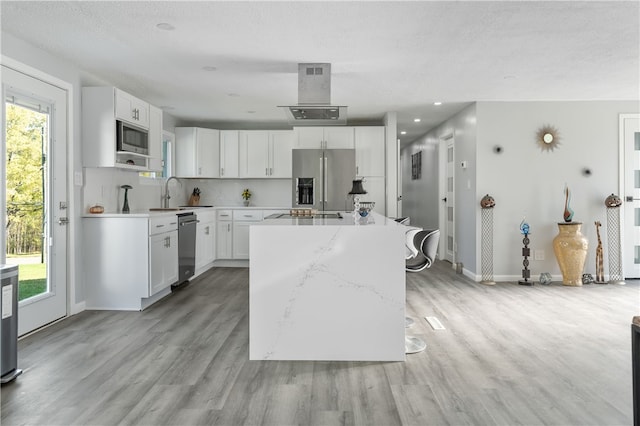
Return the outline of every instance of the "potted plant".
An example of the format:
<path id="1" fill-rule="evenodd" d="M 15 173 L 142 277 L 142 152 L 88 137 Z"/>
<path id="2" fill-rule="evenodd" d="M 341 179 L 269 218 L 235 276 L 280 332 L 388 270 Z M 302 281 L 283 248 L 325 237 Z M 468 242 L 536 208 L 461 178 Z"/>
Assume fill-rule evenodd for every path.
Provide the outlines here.
<path id="1" fill-rule="evenodd" d="M 249 206 L 251 195 L 252 195 L 249 189 L 247 188 L 248 189 L 244 189 L 241 195 L 242 195 L 244 206 Z"/>

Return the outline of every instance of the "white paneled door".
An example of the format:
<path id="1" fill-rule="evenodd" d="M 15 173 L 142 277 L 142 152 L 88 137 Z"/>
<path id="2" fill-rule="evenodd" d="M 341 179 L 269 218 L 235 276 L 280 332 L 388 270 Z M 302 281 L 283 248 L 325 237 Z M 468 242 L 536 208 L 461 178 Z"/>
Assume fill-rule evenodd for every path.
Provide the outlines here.
<path id="1" fill-rule="evenodd" d="M 440 244 L 441 258 L 454 264 L 455 260 L 455 207 L 455 170 L 454 166 L 455 162 L 454 140 L 453 135 L 441 140 L 440 150 L 441 154 L 440 160 L 443 172 L 440 176 L 441 181 L 440 188 L 442 206 L 440 214 L 441 218 L 440 222 L 442 239 L 441 240 L 444 244 Z"/>
<path id="2" fill-rule="evenodd" d="M 18 334 L 22 335 L 65 316 L 67 312 L 67 226 L 69 213 L 67 208 L 67 91 L 2 65 L 3 115 L 3 147 L 5 166 L 3 170 L 4 236 L 5 264 L 19 264 L 18 315 Z"/>
<path id="3" fill-rule="evenodd" d="M 621 128 L 624 147 L 624 155 L 622 162 L 624 189 L 621 195 L 623 203 L 622 207 L 623 211 L 623 273 L 625 278 L 640 278 L 640 114 L 626 114 L 621 116 Z"/>

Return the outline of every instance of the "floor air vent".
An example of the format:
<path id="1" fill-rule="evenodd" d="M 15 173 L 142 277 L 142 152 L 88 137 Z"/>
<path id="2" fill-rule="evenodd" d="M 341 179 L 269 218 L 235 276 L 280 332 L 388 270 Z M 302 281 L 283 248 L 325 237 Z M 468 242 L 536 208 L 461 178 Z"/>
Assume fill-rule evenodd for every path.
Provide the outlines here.
<path id="1" fill-rule="evenodd" d="M 445 328 L 442 324 L 438 319 L 437 317 L 430 316 L 424 317 L 434 330 L 445 330 Z"/>

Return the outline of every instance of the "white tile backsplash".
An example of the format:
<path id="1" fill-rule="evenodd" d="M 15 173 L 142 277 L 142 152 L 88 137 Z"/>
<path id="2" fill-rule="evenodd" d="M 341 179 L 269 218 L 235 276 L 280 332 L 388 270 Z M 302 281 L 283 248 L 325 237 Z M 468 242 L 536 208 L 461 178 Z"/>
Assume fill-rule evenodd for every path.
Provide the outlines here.
<path id="1" fill-rule="evenodd" d="M 242 192 L 245 188 L 249 188 L 252 194 L 250 205 L 260 207 L 291 207 L 291 179 L 185 179 L 176 182 L 172 181 L 169 188 L 171 196 L 170 206 L 187 205 L 190 194 L 196 186 L 201 190 L 200 205 L 226 206 L 243 206 Z M 149 208 L 162 206 L 162 194 L 164 190 L 164 179 L 158 180 L 139 177 L 137 172 L 108 168 L 85 168 L 84 173 L 83 204 L 85 213 L 93 205 L 100 204 L 105 208 L 105 212 L 117 212 L 121 210 L 124 198 L 124 191 L 121 186 L 126 184 L 134 187 L 129 190 L 128 200 L 131 211 L 144 210 Z"/>

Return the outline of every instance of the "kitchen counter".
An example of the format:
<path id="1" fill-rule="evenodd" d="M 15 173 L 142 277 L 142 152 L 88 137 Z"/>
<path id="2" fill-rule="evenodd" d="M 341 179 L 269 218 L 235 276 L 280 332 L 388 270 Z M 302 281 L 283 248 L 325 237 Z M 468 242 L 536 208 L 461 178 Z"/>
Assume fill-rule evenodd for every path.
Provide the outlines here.
<path id="1" fill-rule="evenodd" d="M 347 212 L 343 219 L 305 218 L 289 218 L 267 219 L 250 227 L 250 286 L 249 290 L 250 316 L 250 360 L 335 360 L 358 361 L 404 361 L 405 305 L 405 227 L 374 212 L 365 220 L 356 220 Z"/>
<path id="2" fill-rule="evenodd" d="M 215 211 L 224 209 L 243 210 L 243 209 L 250 210 L 289 210 L 289 207 L 265 207 L 251 206 L 247 207 L 241 206 L 214 206 L 212 207 L 186 207 L 179 209 L 150 211 L 149 209 L 136 210 L 129 213 L 113 212 L 107 212 L 96 214 L 89 213 L 87 212 L 82 215 L 86 218 L 115 217 L 155 217 L 169 215 L 174 215 L 187 212 L 193 212 L 197 214 L 198 211 L 209 210 L 213 210 Z"/>

